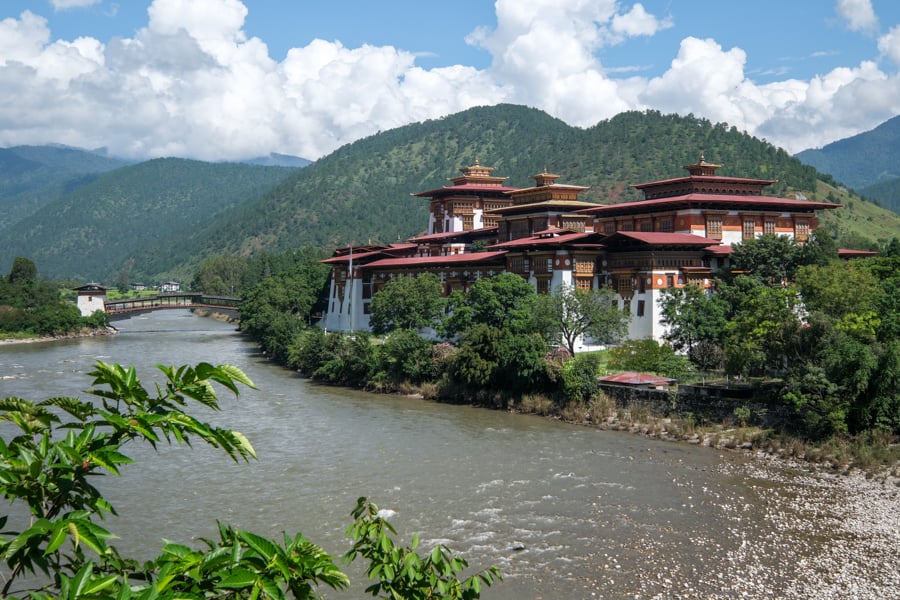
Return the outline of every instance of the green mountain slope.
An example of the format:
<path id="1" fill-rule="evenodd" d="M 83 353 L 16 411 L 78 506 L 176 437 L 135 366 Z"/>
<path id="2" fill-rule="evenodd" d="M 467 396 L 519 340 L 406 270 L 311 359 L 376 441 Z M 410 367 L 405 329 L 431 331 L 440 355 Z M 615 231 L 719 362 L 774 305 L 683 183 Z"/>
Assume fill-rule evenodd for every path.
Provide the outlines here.
<path id="1" fill-rule="evenodd" d="M 92 181 L 101 174 L 126 165 L 126 161 L 110 158 L 91 152 L 78 149 L 58 146 L 18 146 L 9 148 L 0 148 L 0 232 L 69 192 Z"/>
<path id="2" fill-rule="evenodd" d="M 876 202 L 883 207 L 891 210 L 896 213 L 900 213 L 900 176 L 893 179 L 865 187 L 859 190 L 860 195 Z"/>
<path id="3" fill-rule="evenodd" d="M 804 163 L 813 166 L 820 172 L 832 175 L 835 180 L 858 191 L 875 184 L 900 177 L 900 115 L 883 123 L 874 129 L 827 145 L 821 148 L 802 151 L 795 156 Z"/>
<path id="4" fill-rule="evenodd" d="M 172 240 L 188 234 L 202 222 L 219 212 L 263 193 L 293 173 L 294 169 L 225 163 L 215 164 L 177 159 L 158 159 L 114 170 L 47 205 L 8 229 L 0 239 L 0 257 L 10 264 L 14 256 L 27 256 L 36 262 L 41 273 L 51 278 L 110 281 L 123 269 L 129 270 L 146 260 L 146 248 L 160 240 Z"/>

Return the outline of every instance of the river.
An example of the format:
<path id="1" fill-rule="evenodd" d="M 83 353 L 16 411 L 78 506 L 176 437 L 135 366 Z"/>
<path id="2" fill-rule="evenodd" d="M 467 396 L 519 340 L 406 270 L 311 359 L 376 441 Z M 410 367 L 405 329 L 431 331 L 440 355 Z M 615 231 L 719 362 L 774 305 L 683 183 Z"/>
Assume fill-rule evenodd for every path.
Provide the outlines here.
<path id="1" fill-rule="evenodd" d="M 57 395 L 77 395 L 91 384 L 86 374 L 97 360 L 136 366 L 144 384 L 160 380 L 153 366 L 203 362 L 237 364 L 259 389 L 242 391 L 238 398 L 221 389 L 222 412 L 196 411 L 209 420 L 245 433 L 257 451 L 259 460 L 241 465 L 206 447 L 130 448 L 140 464 L 125 467 L 122 478 L 108 477 L 101 486 L 120 514 L 107 523 L 123 539 L 116 545 L 144 559 L 153 556 L 163 538 L 189 542 L 199 536 L 215 537 L 217 520 L 272 536 L 300 531 L 336 556 L 349 546 L 344 534 L 357 498 L 364 495 L 395 514 L 390 518 L 405 545 L 419 532 L 424 549 L 441 542 L 462 553 L 473 568 L 498 565 L 505 580 L 482 594 L 485 599 L 558 598 L 732 598 L 752 590 L 764 590 L 767 597 L 781 597 L 800 577 L 792 548 L 804 548 L 814 556 L 829 540 L 802 539 L 802 530 L 772 519 L 773 503 L 799 494 L 791 485 L 746 476 L 741 458 L 714 450 L 564 424 L 544 418 L 319 386 L 269 363 L 228 324 L 172 309 L 117 322 L 118 335 L 54 342 L 0 346 L 0 395 L 41 399 Z M 326 598 L 362 598 L 366 583 L 354 567 L 352 592 L 324 591 Z M 798 510 L 787 521 L 806 518 Z"/>

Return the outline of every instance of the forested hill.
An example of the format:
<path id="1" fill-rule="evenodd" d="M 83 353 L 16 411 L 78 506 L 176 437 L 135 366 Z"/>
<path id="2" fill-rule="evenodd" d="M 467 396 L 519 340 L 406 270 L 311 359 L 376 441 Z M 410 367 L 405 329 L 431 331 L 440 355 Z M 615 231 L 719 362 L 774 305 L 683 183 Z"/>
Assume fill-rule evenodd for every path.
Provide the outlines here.
<path id="1" fill-rule="evenodd" d="M 126 161 L 109 157 L 93 152 L 62 146 L 16 146 L 8 148 L 0 148 L 0 232 L 49 203 L 94 180 L 101 174 L 126 165 Z"/>
<path id="2" fill-rule="evenodd" d="M 11 261 L 14 256 L 25 256 L 34 261 L 46 276 L 81 281 L 94 280 L 112 284 L 121 272 L 130 277 L 146 275 L 141 266 L 148 261 L 147 249 L 159 242 L 191 235 L 200 223 L 221 211 L 260 195 L 293 173 L 295 169 L 227 163 L 209 163 L 172 158 L 153 160 L 121 168 L 102 175 L 45 206 L 6 230 L 0 238 L 0 256 Z M 181 255 L 168 266 L 189 258 Z"/>
<path id="3" fill-rule="evenodd" d="M 531 176 L 545 169 L 561 175 L 560 182 L 592 186 L 583 197 L 587 201 L 614 202 L 641 198 L 630 184 L 684 175 L 683 165 L 694 163 L 703 152 L 708 161 L 724 164 L 720 174 L 777 179 L 771 194 L 796 189 L 815 194 L 817 173 L 782 150 L 724 125 L 716 125 L 702 119 L 649 112 L 628 112 L 585 130 L 573 127 L 538 110 L 510 104 L 472 109 L 441 119 L 410 125 L 365 138 L 340 149 L 303 170 L 254 203 L 243 205 L 220 215 L 204 237 L 203 247 L 245 254 L 259 249 L 282 249 L 304 243 L 327 246 L 372 240 L 389 243 L 421 232 L 427 222 L 427 199 L 409 197 L 413 193 L 445 185 L 462 167 L 475 163 L 495 167 L 494 175 L 507 176 L 509 186 L 533 186 Z"/>

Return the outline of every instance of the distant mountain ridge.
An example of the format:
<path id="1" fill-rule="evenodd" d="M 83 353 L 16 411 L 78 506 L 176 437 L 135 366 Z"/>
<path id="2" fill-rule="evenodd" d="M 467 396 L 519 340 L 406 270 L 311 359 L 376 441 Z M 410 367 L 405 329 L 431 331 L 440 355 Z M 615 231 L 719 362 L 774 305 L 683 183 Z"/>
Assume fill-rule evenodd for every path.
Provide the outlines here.
<path id="1" fill-rule="evenodd" d="M 799 153 L 795 156 L 805 164 L 812 166 L 822 173 L 829 173 L 839 182 L 859 191 L 873 185 L 900 178 L 900 116 L 896 116 L 871 130 L 827 145 L 819 149 L 808 149 Z"/>
<path id="2" fill-rule="evenodd" d="M 64 146 L 55 145 L 51 146 L 16 146 L 8 148 L 0 148 L 0 233 L 10 226 L 54 200 L 91 181 L 101 174 L 129 164 L 126 160 L 106 157 L 93 152 Z"/>
<path id="3" fill-rule="evenodd" d="M 128 273 L 148 260 L 147 249 L 161 241 L 190 236 L 200 223 L 236 204 L 258 196 L 295 172 L 292 168 L 255 166 L 232 163 L 209 163 L 179 159 L 155 159 L 95 175 L 83 184 L 53 200 L 6 229 L 0 239 L 0 256 L 11 263 L 13 256 L 26 256 L 35 261 L 41 274 L 49 277 L 110 282 L 124 270 Z M 139 268 L 135 273 L 143 276 L 147 272 Z"/>
<path id="4" fill-rule="evenodd" d="M 313 161 L 303 158 L 295 156 L 276 153 L 271 153 L 265 157 L 260 157 L 237 161 L 246 164 L 265 166 L 273 166 L 301 168 L 310 165 Z"/>
<path id="5" fill-rule="evenodd" d="M 354 242 L 392 242 L 423 232 L 427 222 L 428 200 L 410 194 L 442 186 L 462 168 L 478 161 L 518 188 L 533 185 L 530 176 L 546 169 L 561 175 L 560 182 L 591 186 L 581 199 L 602 204 L 642 198 L 631 184 L 684 175 L 683 166 L 695 162 L 702 152 L 709 161 L 724 164 L 718 174 L 776 180 L 766 193 L 848 203 L 848 208 L 822 216 L 839 224 L 848 233 L 856 232 L 875 243 L 900 234 L 900 218 L 821 182 L 817 172 L 782 150 L 729 126 L 690 116 L 664 115 L 655 111 L 623 113 L 587 129 L 573 127 L 539 110 L 512 104 L 476 108 L 377 134 L 344 146 L 303 169 L 165 159 L 125 166 L 101 175 L 96 174 L 0 233 L 0 259 L 10 264 L 14 255 L 31 256 L 42 274 L 55 278 L 87 278 L 110 284 L 123 272 L 143 282 L 171 278 L 189 281 L 202 258 L 232 254 L 247 255 L 312 245 L 327 248 Z"/>
<path id="6" fill-rule="evenodd" d="M 897 116 L 866 132 L 827 145 L 820 149 L 804 151 L 796 155 L 801 161 L 814 167 L 820 172 L 830 174 L 836 181 L 852 188 L 865 198 L 876 201 L 882 206 L 900 214 L 900 116 Z"/>

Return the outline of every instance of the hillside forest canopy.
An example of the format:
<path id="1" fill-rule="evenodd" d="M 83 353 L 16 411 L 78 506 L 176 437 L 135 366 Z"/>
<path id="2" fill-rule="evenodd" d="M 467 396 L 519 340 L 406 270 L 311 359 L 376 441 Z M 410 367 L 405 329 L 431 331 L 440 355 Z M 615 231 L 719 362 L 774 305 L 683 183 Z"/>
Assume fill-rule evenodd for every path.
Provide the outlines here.
<path id="1" fill-rule="evenodd" d="M 721 175 L 776 180 L 766 194 L 844 204 L 844 208 L 821 217 L 834 227 L 840 247 L 881 250 L 900 230 L 900 217 L 841 187 L 838 182 L 775 147 L 723 123 L 715 123 L 693 116 L 666 115 L 653 111 L 624 113 L 588 128 L 575 128 L 536 109 L 511 105 L 472 108 L 444 118 L 408 125 L 353 142 L 303 168 L 270 167 L 166 158 L 135 164 L 116 164 L 84 151 L 80 168 L 77 153 L 19 147 L 0 152 L 0 200 L 5 208 L 0 217 L 0 256 L 29 256 L 48 278 L 100 282 L 110 286 L 135 282 L 190 281 L 203 260 L 223 256 L 246 257 L 284 252 L 306 244 L 329 249 L 353 243 L 390 243 L 421 233 L 427 218 L 428 201 L 409 194 L 440 187 L 461 168 L 478 160 L 515 187 L 531 186 L 530 176 L 545 167 L 561 175 L 561 182 L 590 186 L 581 199 L 605 204 L 640 198 L 632 184 L 683 175 L 682 165 L 693 163 L 701 153 L 722 166 Z M 68 175 L 51 179 L 48 164 Z"/>

